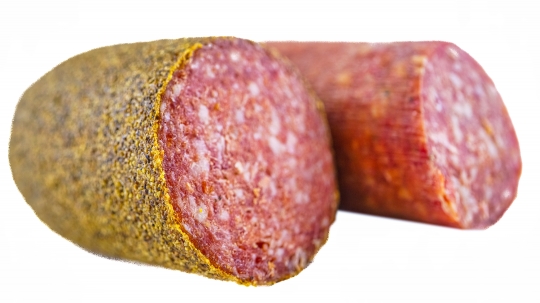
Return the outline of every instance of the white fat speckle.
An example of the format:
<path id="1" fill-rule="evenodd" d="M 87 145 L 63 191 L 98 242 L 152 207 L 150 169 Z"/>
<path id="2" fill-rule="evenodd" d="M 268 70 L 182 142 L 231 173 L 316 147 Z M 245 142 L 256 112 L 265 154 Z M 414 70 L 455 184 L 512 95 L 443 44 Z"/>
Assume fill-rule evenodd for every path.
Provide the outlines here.
<path id="1" fill-rule="evenodd" d="M 168 89 L 167 89 L 164 94 L 163 99 L 172 99 L 172 102 L 176 101 L 175 100 L 171 98 L 172 92 Z"/>
<path id="2" fill-rule="evenodd" d="M 450 152 L 454 153 L 458 153 L 458 150 L 455 146 L 449 142 L 447 135 L 445 132 L 434 132 L 430 134 L 431 141 L 432 139 L 435 143 L 439 143 L 443 146 L 447 148 Z"/>
<path id="3" fill-rule="evenodd" d="M 461 171 L 459 176 L 462 183 L 464 183 L 464 184 L 469 182 L 469 177 L 466 171 L 467 170 L 463 170 Z"/>
<path id="4" fill-rule="evenodd" d="M 296 178 L 291 178 L 289 183 L 288 184 L 287 188 L 292 192 L 296 192 L 296 200 L 299 200 L 298 195 L 300 195 L 303 193 L 299 191 L 298 190 Z"/>
<path id="5" fill-rule="evenodd" d="M 242 110 L 236 110 L 235 113 L 235 118 L 236 122 L 240 123 L 244 123 L 245 121 L 245 119 L 244 114 Z"/>
<path id="6" fill-rule="evenodd" d="M 173 134 L 174 140 L 179 140 L 184 138 L 184 134 L 185 128 L 183 124 L 178 125 L 174 123 L 169 123 L 165 125 L 168 125 L 170 130 L 170 132 L 168 133 Z M 178 135 L 178 139 L 177 137 Z M 182 141 L 184 141 L 183 139 Z"/>
<path id="7" fill-rule="evenodd" d="M 460 115 L 462 115 L 468 118 L 472 118 L 473 114 L 473 110 L 471 104 L 470 104 L 467 102 L 456 102 L 453 106 L 453 108 L 454 112 Z"/>
<path id="8" fill-rule="evenodd" d="M 271 65 L 271 69 L 272 71 L 276 71 L 276 70 L 280 69 L 280 65 L 275 62 L 272 62 Z M 280 71 L 281 73 L 281 70 Z"/>
<path id="9" fill-rule="evenodd" d="M 207 77 L 210 78 L 214 78 L 215 76 L 215 75 L 212 69 L 212 66 L 207 66 L 205 72 Z"/>
<path id="10" fill-rule="evenodd" d="M 255 104 L 254 107 L 254 111 L 257 113 L 261 112 L 263 108 L 259 105 L 257 104 Z"/>
<path id="11" fill-rule="evenodd" d="M 260 132 L 257 132 L 253 134 L 253 138 L 257 140 L 259 140 L 262 136 Z"/>
<path id="12" fill-rule="evenodd" d="M 261 164 L 265 164 L 267 163 L 265 159 L 265 157 L 264 159 L 261 153 L 258 153 L 257 156 L 257 162 Z"/>
<path id="13" fill-rule="evenodd" d="M 454 136 L 458 143 L 462 142 L 464 136 L 463 135 L 459 122 L 459 120 L 456 116 L 452 116 L 451 119 L 452 125 L 452 129 Z"/>
<path id="14" fill-rule="evenodd" d="M 473 181 L 477 179 L 476 178 L 478 174 L 478 168 L 476 167 L 472 167 L 469 172 L 469 180 Z"/>
<path id="15" fill-rule="evenodd" d="M 223 209 L 223 211 L 222 209 L 219 215 L 219 219 L 224 221 L 229 220 L 230 217 L 228 212 L 227 211 Z"/>
<path id="16" fill-rule="evenodd" d="M 284 256 L 285 250 L 282 248 L 277 248 L 275 251 L 275 256 L 279 259 Z"/>
<path id="17" fill-rule="evenodd" d="M 478 208 L 478 204 L 476 199 L 473 195 L 471 191 L 470 184 L 470 180 L 466 174 L 463 171 L 459 179 L 455 176 L 451 176 L 450 179 L 453 185 L 456 190 L 456 200 L 459 196 L 461 204 L 466 205 L 467 211 L 464 218 L 465 222 L 471 222 L 473 214 L 477 213 L 479 209 Z"/>
<path id="18" fill-rule="evenodd" d="M 165 122 L 169 122 L 170 120 L 170 114 L 169 112 L 165 112 L 165 114 L 163 116 Z"/>
<path id="19" fill-rule="evenodd" d="M 251 95 L 255 96 L 259 95 L 260 91 L 260 90 L 257 84 L 253 82 L 250 82 L 249 86 L 248 84 L 248 89 Z"/>
<path id="20" fill-rule="evenodd" d="M 449 47 L 448 49 L 448 53 L 454 58 L 458 58 L 459 57 L 459 53 L 452 47 Z"/>
<path id="21" fill-rule="evenodd" d="M 194 140 L 193 143 L 193 145 L 195 148 L 199 157 L 201 157 L 205 155 L 208 151 L 207 147 L 205 142 L 201 140 Z"/>
<path id="22" fill-rule="evenodd" d="M 497 97 L 498 93 L 494 85 L 490 84 L 488 85 L 487 86 L 487 91 L 490 97 L 493 98 Z"/>
<path id="23" fill-rule="evenodd" d="M 498 151 L 496 147 L 493 143 L 492 141 L 487 141 L 487 145 L 489 154 L 494 158 L 497 158 L 498 156 Z"/>
<path id="24" fill-rule="evenodd" d="M 205 155 L 209 152 L 208 151 L 207 147 L 204 141 L 200 140 L 194 140 L 192 144 L 195 148 L 196 154 L 197 152 L 198 161 L 194 163 L 192 163 L 190 168 L 192 172 L 198 175 L 204 174 L 209 172 L 210 167 L 210 163 L 208 157 Z"/>
<path id="25" fill-rule="evenodd" d="M 244 170 L 243 166 L 241 162 L 237 161 L 234 165 L 234 166 L 238 173 L 242 173 Z"/>
<path id="26" fill-rule="evenodd" d="M 237 62 L 240 58 L 240 54 L 238 52 L 234 51 L 232 52 L 231 52 L 229 56 L 230 56 L 230 58 L 233 62 Z"/>
<path id="27" fill-rule="evenodd" d="M 176 99 L 179 95 L 183 89 L 184 88 L 184 84 L 182 83 L 177 83 L 173 86 L 172 91 L 172 95 L 173 99 Z"/>
<path id="28" fill-rule="evenodd" d="M 204 105 L 201 104 L 199 107 L 198 114 L 198 116 L 201 122 L 202 122 L 205 124 L 207 124 L 209 121 L 209 112 L 208 108 Z"/>
<path id="29" fill-rule="evenodd" d="M 296 101 L 296 99 L 294 95 L 291 91 L 289 87 L 290 86 L 285 86 L 281 89 L 283 89 L 283 93 L 285 93 L 285 97 L 286 95 L 287 99 L 291 99 L 292 101 Z M 295 102 L 293 103 L 297 103 L 299 102 Z"/>
<path id="30" fill-rule="evenodd" d="M 279 238 L 278 237 L 277 241 L 279 244 L 287 243 L 290 239 L 290 235 L 288 230 L 282 230 L 282 231 Z"/>
<path id="31" fill-rule="evenodd" d="M 275 182 L 271 181 L 268 183 L 268 187 L 270 191 L 270 197 L 275 197 L 277 193 L 277 188 Z"/>
<path id="32" fill-rule="evenodd" d="M 463 221 L 464 221 L 466 225 L 467 224 L 471 222 L 473 218 L 473 212 L 470 211 L 470 210 L 466 212 L 464 216 Z M 479 207 L 475 207 L 476 211 L 478 208 Z"/>
<path id="33" fill-rule="evenodd" d="M 293 171 L 296 170 L 298 166 L 298 162 L 295 157 L 290 157 L 286 160 L 285 164 Z"/>
<path id="34" fill-rule="evenodd" d="M 484 196 L 486 200 L 490 201 L 493 195 L 493 191 L 490 186 L 486 186 L 484 187 L 485 193 L 484 191 Z"/>
<path id="35" fill-rule="evenodd" d="M 193 216 L 197 221 L 202 222 L 206 220 L 208 213 L 205 205 L 197 205 L 197 204 L 194 197 L 190 195 L 189 197 L 188 195 L 189 209 L 190 211 Z"/>
<path id="36" fill-rule="evenodd" d="M 433 71 L 433 65 L 429 62 L 431 61 L 427 61 L 426 66 L 425 64 L 425 69 L 428 73 L 429 72 Z"/>
<path id="37" fill-rule="evenodd" d="M 272 136 L 271 135 L 268 139 L 268 143 L 270 148 L 274 154 L 278 154 L 282 152 L 284 148 L 284 146 L 276 137 Z"/>
<path id="38" fill-rule="evenodd" d="M 290 264 L 289 267 L 296 268 L 301 267 L 299 268 L 303 268 L 306 266 L 307 262 L 307 257 L 305 251 L 300 248 L 297 248 L 294 255 L 293 256 Z"/>
<path id="39" fill-rule="evenodd" d="M 194 211 L 197 207 L 195 200 L 196 199 L 192 196 L 190 195 L 188 196 L 188 200 L 189 206 L 191 211 Z"/>
<path id="40" fill-rule="evenodd" d="M 209 172 L 210 168 L 210 163 L 207 157 L 201 157 L 197 163 L 198 167 L 199 165 L 200 171 L 199 169 L 200 174 L 205 174 Z"/>
<path id="41" fill-rule="evenodd" d="M 470 119 L 471 118 L 473 117 L 473 112 L 472 105 L 470 103 L 466 102 L 464 104 L 464 110 L 465 108 L 464 112 L 466 117 Z"/>
<path id="42" fill-rule="evenodd" d="M 455 199 L 458 204 L 462 203 L 463 202 L 461 196 L 461 194 L 459 190 L 460 185 L 459 184 L 459 180 L 457 180 L 457 178 L 453 176 L 450 176 L 450 181 L 456 189 L 455 193 L 454 191 L 455 197 Z"/>
<path id="43" fill-rule="evenodd" d="M 482 142 L 484 142 L 488 152 L 491 157 L 496 158 L 498 157 L 498 151 L 497 147 L 495 143 L 489 135 L 484 128 L 481 128 L 479 132 L 479 137 L 481 138 Z"/>
<path id="44" fill-rule="evenodd" d="M 207 211 L 206 206 L 202 205 L 200 205 L 195 215 L 196 220 L 200 222 L 204 222 L 207 218 L 208 214 Z"/>
<path id="45" fill-rule="evenodd" d="M 234 192 L 236 196 L 239 200 L 243 200 L 245 198 L 244 193 L 245 192 L 241 189 L 234 189 Z"/>
<path id="46" fill-rule="evenodd" d="M 330 220 L 326 217 L 324 217 L 321 222 L 321 224 L 324 228 L 325 227 L 329 226 L 330 222 Z"/>
<path id="47" fill-rule="evenodd" d="M 480 98 L 484 98 L 485 96 L 485 92 L 483 86 L 479 84 L 475 84 L 477 85 L 474 85 L 474 91 Z"/>
<path id="48" fill-rule="evenodd" d="M 160 107 L 160 112 L 163 113 L 166 111 L 167 107 L 167 106 L 166 102 L 161 102 Z"/>
<path id="49" fill-rule="evenodd" d="M 458 89 L 459 89 L 463 86 L 463 82 L 459 76 L 458 76 L 454 73 L 450 72 L 448 76 L 453 85 Z"/>
<path id="50" fill-rule="evenodd" d="M 191 163 L 190 168 L 190 170 L 194 175 L 199 176 L 204 172 L 198 163 Z"/>
<path id="51" fill-rule="evenodd" d="M 258 186 L 262 187 L 263 189 L 267 187 L 270 181 L 270 178 L 268 176 L 264 176 L 258 183 Z"/>
<path id="52" fill-rule="evenodd" d="M 286 142 L 287 149 L 289 153 L 294 153 L 296 148 L 296 143 L 297 145 L 298 140 L 294 134 L 288 132 Z"/>
<path id="53" fill-rule="evenodd" d="M 432 100 L 433 100 L 435 107 L 436 111 L 441 112 L 443 108 L 438 92 L 433 88 L 431 88 L 429 92 L 429 99 Z"/>
<path id="54" fill-rule="evenodd" d="M 305 193 L 297 193 L 295 197 L 295 202 L 298 204 L 306 204 L 309 200 L 308 195 Z"/>
<path id="55" fill-rule="evenodd" d="M 276 111 L 274 110 L 272 110 L 271 115 L 271 121 L 269 126 L 269 130 L 271 134 L 275 136 L 276 135 L 278 134 L 281 128 L 281 122 L 279 117 Z"/>
<path id="56" fill-rule="evenodd" d="M 219 161 L 221 161 L 225 151 L 225 141 L 224 137 L 220 136 L 216 141 L 215 148 L 216 146 L 217 157 Z"/>
<path id="57" fill-rule="evenodd" d="M 503 199 L 507 199 L 510 198 L 512 192 L 510 191 L 512 190 L 506 189 L 505 189 L 502 194 Z"/>
<path id="58" fill-rule="evenodd" d="M 244 171 L 242 175 L 243 175 L 245 181 L 249 182 L 251 176 L 249 167 L 250 167 L 249 163 L 247 163 L 244 169 Z"/>
<path id="59" fill-rule="evenodd" d="M 458 155 L 459 154 L 453 153 L 450 156 L 450 164 L 451 162 L 454 166 L 459 167 L 462 163 L 462 161 Z"/>

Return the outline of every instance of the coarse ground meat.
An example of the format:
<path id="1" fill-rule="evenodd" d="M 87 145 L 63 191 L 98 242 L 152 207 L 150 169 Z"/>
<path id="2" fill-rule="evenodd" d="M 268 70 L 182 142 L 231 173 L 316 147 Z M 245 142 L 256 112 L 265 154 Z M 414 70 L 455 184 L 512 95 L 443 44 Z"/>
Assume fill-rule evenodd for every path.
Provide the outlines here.
<path id="1" fill-rule="evenodd" d="M 520 151 L 516 135 L 507 111 L 492 81 L 478 63 L 465 52 L 451 43 L 441 42 L 363 43 L 271 42 L 267 44 L 286 56 L 301 70 L 325 104 L 333 138 L 341 197 L 340 208 L 355 211 L 462 228 L 485 228 L 499 220 L 516 196 L 521 167 Z"/>
<path id="2" fill-rule="evenodd" d="M 183 228 L 195 245 L 217 266 L 244 280 L 262 281 L 278 279 L 306 266 L 327 236 L 329 226 L 334 218 L 334 183 L 333 162 L 324 121 L 313 99 L 300 80 L 290 69 L 273 58 L 263 49 L 243 40 L 219 40 L 198 49 L 184 67 L 175 71 L 162 100 L 159 139 L 164 152 L 164 170 L 173 204 L 181 219 Z"/>

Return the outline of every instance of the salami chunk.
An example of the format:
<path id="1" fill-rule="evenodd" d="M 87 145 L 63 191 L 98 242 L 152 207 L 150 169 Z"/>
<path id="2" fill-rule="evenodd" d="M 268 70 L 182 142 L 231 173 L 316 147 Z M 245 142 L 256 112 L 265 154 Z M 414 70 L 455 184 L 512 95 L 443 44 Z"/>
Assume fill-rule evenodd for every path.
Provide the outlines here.
<path id="1" fill-rule="evenodd" d="M 9 156 L 14 178 L 22 194 L 39 217 L 56 232 L 84 248 L 106 256 L 138 261 L 250 285 L 271 284 L 295 275 L 309 264 L 318 250 L 325 242 L 337 208 L 336 184 L 329 135 L 321 103 L 305 87 L 301 79 L 292 68 L 255 43 L 235 38 L 204 38 L 160 41 L 112 46 L 94 50 L 69 59 L 44 76 L 25 92 L 17 107 L 13 124 Z"/>
<path id="2" fill-rule="evenodd" d="M 465 52 L 453 44 L 442 42 L 412 42 L 377 44 L 358 43 L 267 43 L 290 59 L 303 72 L 325 104 L 334 143 L 341 196 L 340 209 L 412 220 L 460 228 L 486 228 L 499 220 L 516 196 L 521 169 L 520 150 L 514 129 L 504 104 L 492 81 L 478 63 Z"/>

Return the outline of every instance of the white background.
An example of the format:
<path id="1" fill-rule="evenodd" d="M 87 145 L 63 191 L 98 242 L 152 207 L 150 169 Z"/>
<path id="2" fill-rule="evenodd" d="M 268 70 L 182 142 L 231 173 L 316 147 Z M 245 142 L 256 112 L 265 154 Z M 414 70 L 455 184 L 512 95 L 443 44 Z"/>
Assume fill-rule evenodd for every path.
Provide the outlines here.
<path id="1" fill-rule="evenodd" d="M 0 1 L 0 302 L 27 302 L 41 300 L 61 302 L 125 302 L 154 301 L 181 302 L 207 299 L 240 302 L 285 302 L 304 299 L 343 302 L 540 302 L 540 75 L 540 34 L 539 9 L 533 0 L 495 1 L 374 1 L 369 4 L 359 1 L 133 1 Z M 217 35 L 232 35 L 259 41 L 270 40 L 374 41 L 443 40 L 453 42 L 472 55 L 493 79 L 506 104 L 517 131 L 522 151 L 523 170 L 518 197 L 503 218 L 494 226 L 484 231 L 466 231 L 343 212 L 339 212 L 328 241 L 310 266 L 298 276 L 270 287 L 245 287 L 175 271 L 111 260 L 92 255 L 57 235 L 40 222 L 18 192 L 12 180 L 7 153 L 11 121 L 17 101 L 26 88 L 55 65 L 74 55 L 97 47 L 119 43 L 172 38 Z"/>

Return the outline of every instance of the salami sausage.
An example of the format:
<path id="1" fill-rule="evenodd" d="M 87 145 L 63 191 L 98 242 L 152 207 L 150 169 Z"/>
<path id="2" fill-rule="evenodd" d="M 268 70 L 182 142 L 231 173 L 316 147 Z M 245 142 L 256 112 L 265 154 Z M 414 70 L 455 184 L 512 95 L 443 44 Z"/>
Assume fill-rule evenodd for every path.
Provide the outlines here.
<path id="1" fill-rule="evenodd" d="M 466 229 L 487 227 L 499 220 L 516 196 L 521 169 L 520 149 L 514 129 L 504 104 L 491 79 L 473 58 L 454 44 L 442 42 L 409 42 L 380 44 L 358 43 L 325 43 L 276 42 L 268 44 L 290 59 L 303 73 L 325 104 L 333 138 L 341 197 L 340 209 L 406 219 Z"/>
<path id="2" fill-rule="evenodd" d="M 127 259 L 205 275 L 212 278 L 230 280 L 249 285 L 271 284 L 295 275 L 307 266 L 326 239 L 337 208 L 337 194 L 329 134 L 321 102 L 306 89 L 302 80 L 292 68 L 255 43 L 235 38 L 201 38 L 118 45 L 98 49 L 73 57 L 46 74 L 25 92 L 17 107 L 13 123 L 9 156 L 14 179 L 24 197 L 42 221 L 59 234 L 90 251 L 110 257 Z"/>

